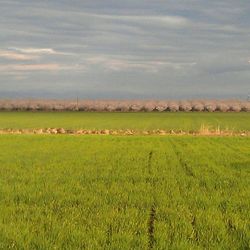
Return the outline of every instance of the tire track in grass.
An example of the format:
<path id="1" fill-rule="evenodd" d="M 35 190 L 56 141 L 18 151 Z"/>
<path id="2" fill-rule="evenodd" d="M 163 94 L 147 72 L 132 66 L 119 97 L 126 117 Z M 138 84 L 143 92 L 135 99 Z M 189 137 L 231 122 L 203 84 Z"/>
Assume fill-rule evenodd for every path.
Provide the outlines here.
<path id="1" fill-rule="evenodd" d="M 193 214 L 192 217 L 191 225 L 192 227 L 193 232 L 192 230 L 192 236 L 194 237 L 192 237 L 197 243 L 198 241 L 198 233 L 196 227 L 196 218 Z"/>
<path id="2" fill-rule="evenodd" d="M 198 243 L 198 232 L 196 228 L 196 217 L 197 216 L 193 215 L 192 208 L 188 205 L 186 193 L 187 189 L 188 188 L 186 184 L 191 182 L 196 181 L 196 176 L 189 175 L 181 165 L 181 161 L 177 156 L 175 150 L 173 144 L 175 143 L 180 144 L 180 142 L 174 138 L 169 138 L 168 143 L 169 146 L 167 150 L 168 154 L 171 156 L 172 164 L 170 174 L 172 173 L 174 182 L 172 183 L 173 187 L 174 196 L 172 197 L 173 201 L 172 205 L 170 199 L 170 207 L 176 212 L 176 216 L 172 217 L 170 213 L 168 222 L 169 226 L 168 239 L 169 240 L 168 249 L 178 249 L 178 243 L 176 246 L 176 242 L 181 241 L 188 249 L 191 243 L 192 244 L 197 247 Z M 183 228 L 182 224 L 185 224 L 185 231 Z M 189 146 L 186 142 L 184 146 Z M 181 156 L 181 153 L 178 155 Z M 169 159 L 166 160 L 169 162 Z M 178 200 L 178 202 L 175 201 Z M 178 228 L 178 230 L 175 229 Z"/>
<path id="3" fill-rule="evenodd" d="M 148 166 L 148 172 L 151 177 L 152 173 L 152 161 L 153 151 L 150 151 L 149 154 L 147 168 Z"/>
<path id="4" fill-rule="evenodd" d="M 241 196 L 241 199 L 248 199 L 247 195 L 244 190 L 248 182 L 242 183 L 242 180 L 246 180 L 247 172 L 243 171 L 238 175 L 237 171 L 231 168 L 229 163 L 234 161 L 247 161 L 247 152 L 240 152 L 240 143 L 236 144 L 238 139 L 224 138 L 213 139 L 209 138 L 204 138 L 199 141 L 193 141 L 191 146 L 196 148 L 195 152 L 202 147 L 206 154 L 203 156 L 209 164 L 209 169 L 214 172 L 210 178 L 213 182 L 212 189 L 209 190 L 215 194 L 221 193 L 219 200 L 214 199 L 211 203 L 217 206 L 218 216 L 220 213 L 220 221 L 225 227 L 228 240 L 238 249 L 249 249 L 249 238 L 247 234 L 246 222 L 248 221 L 249 217 L 244 213 L 236 216 L 234 211 L 231 207 L 233 204 L 237 206 L 237 197 Z M 199 157 L 200 152 L 197 156 Z"/>
<path id="5" fill-rule="evenodd" d="M 232 238 L 230 239 L 236 242 L 233 243 L 237 242 L 238 248 L 239 249 L 249 249 L 250 243 L 250 241 L 246 233 L 241 229 L 237 228 L 236 222 L 235 224 L 230 217 L 228 217 L 224 214 L 223 213 L 224 222 L 226 226 L 228 235 Z"/>
<path id="6" fill-rule="evenodd" d="M 209 138 L 203 138 L 203 146 L 199 148 L 203 150 L 199 154 L 203 156 L 203 161 L 209 162 L 208 166 L 211 174 L 213 175 L 212 181 L 215 190 L 223 189 L 224 193 L 226 191 L 230 198 L 234 193 L 238 196 L 237 192 L 241 192 L 238 190 L 244 185 L 242 182 L 242 177 L 244 180 L 247 173 L 245 166 L 248 162 L 248 158 L 246 153 L 242 152 L 233 145 L 233 141 L 225 139 L 221 139 L 217 140 Z M 231 147 L 227 147 L 227 144 L 232 144 Z M 203 169 L 206 171 L 208 169 Z M 194 146 L 197 147 L 197 145 Z"/>
<path id="7" fill-rule="evenodd" d="M 207 159 L 210 163 L 211 169 L 215 175 L 217 186 L 213 187 L 218 193 L 223 191 L 223 195 L 217 206 L 218 211 L 221 215 L 221 220 L 225 227 L 228 236 L 233 245 L 238 249 L 249 249 L 250 242 L 245 229 L 244 229 L 243 223 L 247 221 L 247 219 L 245 216 L 241 216 L 237 219 L 233 217 L 235 217 L 234 212 L 230 210 L 230 205 L 235 196 L 238 197 L 241 192 L 241 189 L 246 183 L 241 187 L 242 183 L 242 179 L 245 179 L 246 170 L 239 173 L 237 173 L 239 170 L 233 168 L 229 162 L 233 162 L 233 158 L 241 164 L 241 159 L 244 162 L 248 159 L 246 153 L 240 151 L 240 148 L 236 142 L 236 144 L 230 139 L 224 138 L 216 139 L 212 140 L 208 138 L 203 139 L 206 144 Z M 214 153 L 216 148 L 216 156 Z M 244 199 L 247 199 L 246 195 Z"/>
<path id="8" fill-rule="evenodd" d="M 191 168 L 185 160 L 181 155 L 180 151 L 178 150 L 176 146 L 172 141 L 171 139 L 170 142 L 172 146 L 174 152 L 177 159 L 184 170 L 187 176 L 194 177 L 195 179 L 195 174 L 193 172 Z"/>
<path id="9" fill-rule="evenodd" d="M 155 243 L 154 228 L 156 212 L 155 204 L 153 203 L 151 207 L 149 219 L 148 224 L 148 249 L 153 249 L 154 243 Z"/>
<path id="10" fill-rule="evenodd" d="M 170 139 L 170 144 L 172 147 L 174 155 L 175 153 L 176 158 L 179 163 L 178 165 L 180 165 L 182 170 L 184 170 L 185 175 L 189 178 L 191 178 L 196 181 L 198 181 L 190 166 L 188 164 L 183 158 L 181 155 L 181 153 L 177 148 L 177 147 L 174 142 Z M 197 222 L 196 217 L 193 212 L 191 207 L 187 205 L 188 211 L 189 209 L 191 219 L 190 220 L 190 224 L 192 228 L 192 232 L 189 238 L 198 244 L 199 244 L 199 236 L 197 228 Z M 177 181 L 180 195 L 185 202 L 186 204 L 186 199 L 183 195 L 183 190 L 182 185 L 178 179 Z M 187 145 L 188 144 L 184 145 L 187 146 Z"/>
<path id="11" fill-rule="evenodd" d="M 218 183 L 218 188 L 214 187 L 216 191 L 223 191 L 225 198 L 230 199 L 230 193 L 229 186 L 236 182 L 235 187 L 238 187 L 237 181 L 239 181 L 238 178 L 233 171 L 226 166 L 226 161 L 223 160 L 224 155 L 228 157 L 228 153 L 232 157 L 237 154 L 233 150 L 233 146 L 227 147 L 220 142 L 216 140 L 212 140 L 208 138 L 204 138 L 203 140 L 204 144 L 205 142 L 207 155 L 206 154 L 207 161 L 210 161 L 209 167 L 213 173 L 214 178 L 216 178 L 215 183 Z M 221 214 L 221 222 L 224 223 L 225 227 L 228 236 L 233 245 L 237 245 L 237 249 L 249 249 L 249 240 L 246 231 L 240 221 L 245 219 L 245 218 L 238 220 L 234 218 L 234 220 L 230 214 L 230 209 L 228 212 L 226 205 L 222 206 L 221 203 L 217 206 Z M 197 242 L 200 240 L 198 232 L 196 229 L 196 218 L 192 214 L 192 219 L 191 224 L 193 228 L 192 239 Z M 173 149 L 178 147 L 172 141 Z M 200 175 L 196 175 L 197 181 L 200 179 Z M 220 151 L 224 152 L 221 156 Z M 242 155 L 240 158 L 244 156 L 242 153 Z M 216 155 L 213 154 L 216 152 Z M 192 142 L 192 146 L 194 145 Z M 223 145 L 220 147 L 218 146 Z"/>
<path id="12" fill-rule="evenodd" d="M 235 140 L 240 139 L 242 138 L 233 138 L 233 141 L 231 137 L 219 138 L 218 138 L 211 140 L 211 138 L 207 138 L 207 137 L 203 139 L 207 142 L 206 146 L 212 149 L 214 148 L 218 148 L 218 147 L 223 151 L 221 152 L 226 152 L 231 154 L 238 158 L 242 158 L 243 157 L 247 159 L 246 155 L 243 151 L 242 153 L 241 150 L 240 145 L 235 143 Z M 221 140 L 223 140 L 223 143 L 221 143 Z M 249 148 L 250 150 L 250 147 Z"/>
<path id="13" fill-rule="evenodd" d="M 200 241 L 199 237 L 199 233 L 197 229 L 197 219 L 193 212 L 191 211 L 193 210 L 190 206 L 189 208 L 191 216 L 191 221 L 190 223 L 192 227 L 192 233 L 190 237 L 193 241 L 197 243 Z M 182 169 L 186 170 L 188 165 L 182 157 L 181 153 L 178 149 L 174 142 L 171 142 L 175 153 L 179 162 L 182 167 Z M 217 173 L 216 169 L 212 168 L 211 170 L 213 173 L 214 176 L 216 173 L 216 177 L 217 181 L 220 179 L 221 175 L 220 176 L 221 172 Z M 207 153 L 209 150 L 207 149 L 211 149 L 211 145 L 209 145 L 210 140 L 206 138 L 206 140 L 204 142 L 206 143 Z M 192 180 L 199 182 L 201 180 L 203 180 L 203 178 L 198 174 L 195 179 Z M 192 142 L 192 145 L 188 145 L 186 142 L 183 146 L 187 147 L 189 146 L 191 147 L 196 146 L 196 142 Z M 190 173 L 185 171 L 185 174 L 190 177 L 196 177 L 194 176 L 195 175 L 190 175 Z M 183 193 L 181 183 L 179 183 L 180 193 Z M 200 142 L 199 140 L 199 144 L 200 146 Z M 186 199 L 184 196 L 184 200 Z M 196 150 L 195 153 L 196 155 Z"/>
<path id="14" fill-rule="evenodd" d="M 148 157 L 147 168 L 148 170 L 149 178 L 148 180 L 151 192 L 153 202 L 151 206 L 148 221 L 148 231 L 147 229 L 148 237 L 148 250 L 153 249 L 155 242 L 155 237 L 154 233 L 155 229 L 156 209 L 155 201 L 154 186 L 153 175 L 152 171 L 152 167 L 153 151 L 150 151 Z"/>
<path id="15" fill-rule="evenodd" d="M 107 246 L 111 246 L 112 240 L 112 224 L 109 224 L 107 228 L 106 235 L 106 244 Z"/>

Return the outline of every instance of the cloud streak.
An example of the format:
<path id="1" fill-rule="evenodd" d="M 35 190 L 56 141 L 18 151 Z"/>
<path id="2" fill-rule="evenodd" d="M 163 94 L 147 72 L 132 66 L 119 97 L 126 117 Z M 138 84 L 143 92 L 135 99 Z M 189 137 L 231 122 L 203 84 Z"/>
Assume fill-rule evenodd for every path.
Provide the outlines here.
<path id="1" fill-rule="evenodd" d="M 181 70 L 182 68 L 191 67 L 195 66 L 198 63 L 194 62 L 172 62 L 157 60 L 144 60 L 138 59 L 134 60 L 130 59 L 125 59 L 111 58 L 107 56 L 97 56 L 95 57 L 91 57 L 86 60 L 85 64 L 89 66 L 93 66 L 97 65 L 101 66 L 105 70 L 110 71 L 114 71 L 118 72 L 123 71 L 132 71 L 136 70 L 155 73 L 160 72 L 158 71 L 166 69 L 177 70 Z"/>
<path id="2" fill-rule="evenodd" d="M 5 72 L 5 71 L 9 72 L 18 71 L 56 71 L 61 69 L 64 68 L 57 64 L 21 64 L 23 65 L 17 64 L 5 64 L 0 67 L 0 71 Z"/>
<path id="3" fill-rule="evenodd" d="M 179 16 L 175 16 L 163 15 L 159 16 L 153 15 L 104 15 L 92 13 L 83 13 L 83 15 L 90 17 L 98 18 L 107 20 L 120 21 L 133 22 L 145 24 L 153 24 L 151 23 L 157 24 L 161 24 L 173 27 L 184 27 L 191 23 L 190 22 L 187 18 L 186 18 Z"/>
<path id="4" fill-rule="evenodd" d="M 44 93 L 51 94 L 57 93 L 58 97 L 67 98 L 72 93 L 78 93 L 79 97 L 108 98 L 160 98 L 225 97 L 244 97 L 249 90 L 250 70 L 249 66 L 250 36 L 250 4 L 244 0 L 227 0 L 215 1 L 199 0 L 161 1 L 129 0 L 125 1 L 101 0 L 90 0 L 69 2 L 56 0 L 52 1 L 10 0 L 1 2 L 0 17 L 0 95 L 14 92 L 19 85 L 26 86 L 19 90 L 31 96 L 39 95 L 36 84 L 42 83 Z M 18 77 L 25 74 L 26 78 Z"/>
<path id="5" fill-rule="evenodd" d="M 72 55 L 74 54 L 63 52 L 58 52 L 51 48 L 21 48 L 11 47 L 6 49 L 0 50 L 0 58 L 2 58 L 17 61 L 28 61 L 41 58 L 41 57 L 53 55 Z"/>
<path id="6" fill-rule="evenodd" d="M 27 55 L 7 50 L 0 50 L 0 58 L 11 59 L 9 60 L 23 61 L 32 60 L 37 58 L 37 56 L 33 55 Z"/>
<path id="7" fill-rule="evenodd" d="M 55 49 L 49 48 L 9 48 L 11 49 L 22 53 L 29 54 L 36 54 L 41 55 L 45 54 L 45 55 L 47 54 L 52 55 L 57 54 L 59 53 L 54 50 Z"/>
<path id="8" fill-rule="evenodd" d="M 24 48 L 10 47 L 9 50 L 11 50 L 19 52 L 25 54 L 31 54 L 39 56 L 46 55 L 74 55 L 73 53 L 57 51 L 52 48 Z"/>

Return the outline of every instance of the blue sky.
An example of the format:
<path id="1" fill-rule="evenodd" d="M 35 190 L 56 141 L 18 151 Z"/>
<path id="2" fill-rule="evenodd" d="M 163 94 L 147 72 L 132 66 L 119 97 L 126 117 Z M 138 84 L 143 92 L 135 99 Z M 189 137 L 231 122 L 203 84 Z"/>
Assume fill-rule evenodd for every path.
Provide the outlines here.
<path id="1" fill-rule="evenodd" d="M 0 98 L 73 98 L 116 99 L 120 98 L 133 99 L 151 99 L 224 98 L 246 98 L 250 90 L 250 0 L 179 0 L 128 0 L 124 1 L 116 0 L 49 0 L 42 1 L 26 0 L 0 0 Z"/>

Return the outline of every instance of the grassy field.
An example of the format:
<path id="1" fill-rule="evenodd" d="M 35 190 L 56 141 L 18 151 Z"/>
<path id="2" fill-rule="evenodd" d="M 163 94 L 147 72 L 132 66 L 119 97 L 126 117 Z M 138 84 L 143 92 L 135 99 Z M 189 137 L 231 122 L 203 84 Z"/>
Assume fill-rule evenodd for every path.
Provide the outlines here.
<path id="1" fill-rule="evenodd" d="M 40 135 L 0 135 L 0 249 L 178 249 L 250 249 L 250 138 L 230 137 L 226 138 L 157 136 L 139 137 L 100 136 Z M 32 114 L 34 118 L 29 121 L 27 113 L 11 114 L 1 114 L 1 126 L 60 126 L 125 126 L 133 120 L 139 121 L 136 127 L 155 126 L 156 121 L 162 121 L 161 126 L 183 126 L 177 119 L 185 119 L 185 126 L 192 126 L 189 116 L 178 114 L 176 118 L 170 114 L 150 114 L 154 122 L 147 120 L 144 126 L 140 119 L 146 114 L 125 114 L 130 120 L 123 118 L 121 122 L 115 119 L 121 114 L 69 114 L 74 120 L 68 119 L 62 125 L 60 122 L 66 114 L 56 114 L 54 120 L 51 114 Z M 217 114 L 191 114 L 197 120 L 194 127 L 204 120 L 215 124 L 219 121 L 231 120 L 231 113 L 224 116 Z M 246 121 L 250 117 L 245 114 L 239 114 L 237 119 L 231 121 L 231 125 L 240 129 L 249 127 Z M 107 123 L 97 124 L 102 117 Z M 92 121 L 88 121 L 90 116 L 96 117 Z M 110 118 L 114 117 L 114 125 Z"/>
<path id="2" fill-rule="evenodd" d="M 95 113 L 73 112 L 59 112 L 55 113 L 41 112 L 34 113 L 30 112 L 0 112 L 0 129 L 10 128 L 17 129 L 43 128 L 54 127 L 58 128 L 62 127 L 66 129 L 123 129 L 146 130 L 160 129 L 171 130 L 196 131 L 200 129 L 202 125 L 208 126 L 212 129 L 219 127 L 223 130 L 228 129 L 234 131 L 250 131 L 250 113 L 203 113 L 205 112 L 197 113 Z"/>

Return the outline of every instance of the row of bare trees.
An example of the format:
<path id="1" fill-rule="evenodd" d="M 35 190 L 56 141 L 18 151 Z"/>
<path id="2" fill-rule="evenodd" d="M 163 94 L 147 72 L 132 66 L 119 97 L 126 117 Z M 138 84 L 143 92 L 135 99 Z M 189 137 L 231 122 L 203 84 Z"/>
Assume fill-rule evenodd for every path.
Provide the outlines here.
<path id="1" fill-rule="evenodd" d="M 137 112 L 141 111 L 148 112 L 154 111 L 163 112 L 175 112 L 179 111 L 190 112 L 194 111 L 201 112 L 242 112 L 250 112 L 250 101 L 230 100 L 191 100 L 173 101 L 164 100 L 160 101 L 154 100 L 84 100 L 25 100 L 0 100 L 0 110 L 5 111 L 100 111 L 113 112 L 111 111 L 124 112 Z"/>

